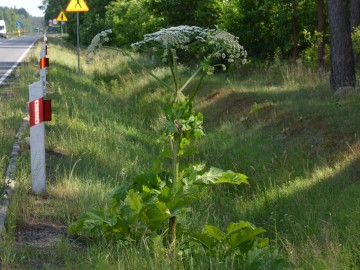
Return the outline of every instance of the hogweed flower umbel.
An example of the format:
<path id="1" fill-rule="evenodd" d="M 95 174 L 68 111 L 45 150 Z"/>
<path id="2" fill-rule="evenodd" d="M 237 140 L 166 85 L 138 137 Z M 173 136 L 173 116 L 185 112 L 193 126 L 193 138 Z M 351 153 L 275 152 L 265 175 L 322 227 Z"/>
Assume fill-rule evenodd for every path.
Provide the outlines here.
<path id="1" fill-rule="evenodd" d="M 171 50 L 188 50 L 190 46 L 205 47 L 212 50 L 209 55 L 204 55 L 204 59 L 209 59 L 213 57 L 225 59 L 229 62 L 233 62 L 237 59 L 240 59 L 244 63 L 246 62 L 247 52 L 239 43 L 237 37 L 223 30 L 209 29 L 205 29 L 195 26 L 179 26 L 175 27 L 172 27 L 155 32 L 144 36 L 144 40 L 131 45 L 137 51 L 149 49 L 154 52 L 161 52 L 163 61 L 167 61 L 167 58 Z M 207 52 L 209 50 L 202 50 Z"/>
<path id="2" fill-rule="evenodd" d="M 150 70 L 133 58 L 130 53 L 120 48 L 108 47 L 106 48 L 117 50 L 133 60 L 136 64 L 145 70 L 160 83 L 168 89 L 174 91 L 175 101 L 183 101 L 185 98 L 183 91 L 198 74 L 202 74 L 198 84 L 193 92 L 190 96 L 189 101 L 192 101 L 199 89 L 205 74 L 212 74 L 216 66 L 220 66 L 225 70 L 224 60 L 230 63 L 240 60 L 242 63 L 246 63 L 247 52 L 239 43 L 237 37 L 223 30 L 211 29 L 206 29 L 195 26 L 184 26 L 170 27 L 144 36 L 144 40 L 131 45 L 135 51 L 148 51 L 153 54 L 159 54 L 164 62 L 166 62 L 171 71 L 174 85 L 170 85 L 159 78 Z M 178 72 L 178 51 L 189 51 L 193 55 L 195 54 L 199 62 L 198 67 L 186 82 L 181 84 Z M 101 48 L 104 42 L 109 40 L 108 35 L 113 31 L 110 29 L 101 32 L 94 37 L 87 50 L 88 61 L 90 60 L 97 50 Z"/>
<path id="3" fill-rule="evenodd" d="M 109 41 L 109 39 L 108 35 L 112 33 L 112 29 L 108 29 L 101 32 L 96 35 L 95 35 L 87 49 L 86 52 L 87 57 L 88 61 L 91 60 L 93 55 L 95 54 L 97 53 L 95 52 L 101 48 L 103 43 Z"/>

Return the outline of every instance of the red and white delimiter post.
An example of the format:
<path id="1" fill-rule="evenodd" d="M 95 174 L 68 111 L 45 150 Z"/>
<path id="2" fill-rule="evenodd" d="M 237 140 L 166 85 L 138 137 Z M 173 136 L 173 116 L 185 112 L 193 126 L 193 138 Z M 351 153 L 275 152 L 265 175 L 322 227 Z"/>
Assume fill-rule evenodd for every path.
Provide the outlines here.
<path id="1" fill-rule="evenodd" d="M 32 187 L 33 193 L 38 194 L 44 193 L 46 188 L 46 172 L 45 149 L 45 121 L 51 121 L 51 100 L 45 100 L 44 97 L 46 94 L 46 68 L 50 65 L 47 56 L 46 58 L 47 48 L 45 37 L 40 56 L 40 81 L 34 83 L 29 86 L 29 108 L 30 140 L 31 167 Z"/>
<path id="2" fill-rule="evenodd" d="M 44 192 L 46 187 L 45 181 L 46 179 L 45 147 L 45 135 L 44 112 L 44 100 L 42 82 L 40 81 L 29 86 L 29 108 L 30 120 L 29 118 L 30 126 L 30 143 L 31 165 L 32 191 L 36 194 L 40 194 Z"/>

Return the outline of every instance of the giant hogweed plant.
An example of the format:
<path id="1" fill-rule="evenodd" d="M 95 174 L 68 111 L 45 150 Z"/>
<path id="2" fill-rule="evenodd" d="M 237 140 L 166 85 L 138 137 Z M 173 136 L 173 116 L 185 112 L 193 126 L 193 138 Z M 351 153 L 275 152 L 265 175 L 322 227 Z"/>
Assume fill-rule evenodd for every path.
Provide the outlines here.
<path id="1" fill-rule="evenodd" d="M 111 30 L 104 31 L 95 36 L 88 50 L 89 58 L 101 47 L 118 51 L 129 57 L 163 86 L 170 91 L 169 107 L 165 111 L 166 122 L 162 139 L 164 146 L 161 152 L 162 159 L 152 171 L 135 176 L 134 180 L 119 187 L 108 196 L 105 207 L 84 212 L 70 230 L 74 233 L 94 237 L 102 235 L 107 238 L 131 241 L 150 239 L 153 244 L 159 246 L 167 239 L 169 249 L 174 254 L 176 244 L 177 226 L 177 217 L 189 211 L 192 205 L 197 201 L 204 187 L 219 184 L 248 184 L 247 177 L 243 174 L 212 167 L 208 168 L 203 164 L 185 164 L 184 157 L 194 154 L 193 142 L 204 136 L 203 125 L 203 117 L 201 113 L 195 113 L 193 109 L 193 101 L 201 87 L 205 75 L 212 74 L 217 65 L 226 68 L 223 64 L 214 64 L 218 58 L 223 62 L 246 61 L 246 51 L 238 42 L 237 38 L 229 33 L 221 30 L 208 29 L 192 26 L 180 26 L 161 30 L 144 36 L 144 40 L 131 45 L 136 52 L 149 52 L 160 55 L 165 65 L 169 67 L 172 80 L 172 84 L 167 84 L 139 62 L 128 52 L 118 48 L 102 46 L 104 42 L 108 41 Z M 193 233 L 188 234 L 189 238 L 200 244 L 207 251 L 207 255 L 221 254 L 222 260 L 230 254 L 244 255 L 267 246 L 267 240 L 259 236 L 265 231 L 246 222 L 241 222 L 228 225 L 227 233 L 213 226 L 205 226 L 203 232 Z M 198 66 L 191 76 L 182 82 L 179 76 L 179 51 L 183 54 L 190 50 L 195 51 L 204 55 Z M 166 165 L 165 159 L 171 160 L 169 168 L 165 170 Z M 197 80 L 193 89 L 189 89 L 192 81 Z M 184 94 L 185 88 L 189 94 Z"/>

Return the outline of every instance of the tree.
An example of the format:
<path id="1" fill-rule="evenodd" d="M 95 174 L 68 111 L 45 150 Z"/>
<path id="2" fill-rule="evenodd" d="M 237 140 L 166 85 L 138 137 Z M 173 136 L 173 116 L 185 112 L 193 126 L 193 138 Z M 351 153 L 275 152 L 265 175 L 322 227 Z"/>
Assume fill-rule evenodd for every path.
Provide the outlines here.
<path id="1" fill-rule="evenodd" d="M 359 26 L 360 24 L 360 0 L 351 0 L 350 12 L 350 18 L 351 32 L 353 33 L 355 27 Z M 356 66 L 359 62 L 359 56 L 354 50 L 354 58 L 355 64 Z"/>
<path id="2" fill-rule="evenodd" d="M 298 45 L 299 37 L 298 18 L 298 0 L 292 0 L 292 8 L 293 12 L 292 17 L 292 23 L 293 41 L 293 50 L 292 59 L 295 63 L 298 56 Z"/>
<path id="3" fill-rule="evenodd" d="M 343 87 L 355 87 L 355 70 L 352 46 L 350 28 L 348 1 L 340 0 L 329 0 L 328 4 L 330 32 L 330 47 L 331 69 L 330 82 L 332 89 L 336 91 Z M 351 88 L 349 88 L 348 92 Z"/>
<path id="4" fill-rule="evenodd" d="M 164 26 L 193 25 L 204 27 L 211 28 L 218 24 L 218 21 L 221 16 L 222 12 L 223 1 L 215 0 L 161 0 L 163 1 L 155 0 L 147 0 L 148 4 L 149 10 L 153 12 L 156 16 L 164 18 Z"/>
<path id="5" fill-rule="evenodd" d="M 317 22 L 318 20 L 317 29 L 318 35 L 319 35 L 317 39 L 317 54 L 318 70 L 321 72 L 325 72 L 325 43 L 324 39 L 325 27 L 325 16 L 324 11 L 325 5 L 324 0 L 317 0 Z"/>

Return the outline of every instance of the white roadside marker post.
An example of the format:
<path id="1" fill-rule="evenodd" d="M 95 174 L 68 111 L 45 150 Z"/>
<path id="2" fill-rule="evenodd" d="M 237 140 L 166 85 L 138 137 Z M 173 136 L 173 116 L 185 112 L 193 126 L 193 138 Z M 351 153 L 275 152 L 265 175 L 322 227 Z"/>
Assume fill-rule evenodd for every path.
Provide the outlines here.
<path id="1" fill-rule="evenodd" d="M 45 134 L 44 111 L 44 103 L 42 82 L 40 81 L 29 85 L 29 102 L 30 124 L 30 141 L 31 167 L 32 187 L 32 191 L 36 194 L 40 194 L 44 192 L 46 187 L 45 183 L 46 175 L 45 152 Z"/>
<path id="2" fill-rule="evenodd" d="M 41 194 L 45 192 L 46 186 L 45 182 L 46 178 L 45 144 L 45 121 L 51 121 L 51 100 L 45 100 L 44 97 L 46 94 L 46 71 L 49 64 L 49 60 L 47 57 L 47 38 L 45 35 L 40 56 L 40 81 L 34 83 L 29 86 L 29 111 L 30 117 L 29 121 L 30 127 L 30 143 L 31 165 L 32 189 L 33 193 L 37 194 Z"/>

